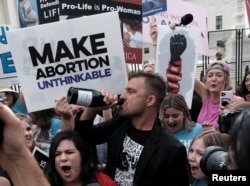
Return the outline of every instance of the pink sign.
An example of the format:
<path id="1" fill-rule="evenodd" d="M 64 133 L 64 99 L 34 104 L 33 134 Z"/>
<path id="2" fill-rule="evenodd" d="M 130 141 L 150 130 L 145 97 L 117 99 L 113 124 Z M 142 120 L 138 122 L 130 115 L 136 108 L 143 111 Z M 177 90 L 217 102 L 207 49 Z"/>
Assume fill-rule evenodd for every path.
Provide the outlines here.
<path id="1" fill-rule="evenodd" d="M 245 0 L 246 9 L 248 20 L 248 25 L 250 25 L 250 0 Z"/>
<path id="2" fill-rule="evenodd" d="M 200 28 L 201 30 L 201 39 L 199 47 L 199 53 L 203 55 L 209 56 L 209 49 L 207 31 L 206 20 L 206 16 L 205 9 L 199 6 L 179 0 L 167 0 L 167 3 L 168 11 L 159 13 L 152 16 L 154 16 L 158 25 L 167 25 L 172 22 L 175 22 L 180 23 L 181 17 L 184 15 L 189 13 L 193 15 L 193 20 L 189 25 L 188 23 L 187 27 L 194 28 Z M 143 20 L 143 42 L 149 43 L 153 43 L 152 42 L 150 35 L 150 17 L 144 17 Z"/>

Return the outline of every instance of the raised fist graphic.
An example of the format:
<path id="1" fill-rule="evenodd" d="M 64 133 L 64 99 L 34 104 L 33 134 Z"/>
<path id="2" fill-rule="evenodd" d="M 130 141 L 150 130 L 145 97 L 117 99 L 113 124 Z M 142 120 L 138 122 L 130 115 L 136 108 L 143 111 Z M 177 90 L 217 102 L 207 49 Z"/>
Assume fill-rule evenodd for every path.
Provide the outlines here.
<path id="1" fill-rule="evenodd" d="M 182 54 L 185 50 L 187 46 L 185 36 L 180 34 L 179 34 L 172 36 L 170 39 L 170 50 L 171 56 L 170 61 L 168 67 L 166 71 L 167 81 L 168 88 L 168 92 L 171 93 L 175 94 L 179 92 L 180 85 L 179 84 L 180 79 L 181 81 L 182 75 L 181 71 L 182 63 L 181 56 Z"/>
<path id="2" fill-rule="evenodd" d="M 179 35 L 175 35 L 170 38 L 170 49 L 171 57 L 171 61 L 175 61 L 180 60 L 180 58 L 181 54 L 185 51 L 186 47 L 186 39 L 184 35 L 178 34 Z"/>

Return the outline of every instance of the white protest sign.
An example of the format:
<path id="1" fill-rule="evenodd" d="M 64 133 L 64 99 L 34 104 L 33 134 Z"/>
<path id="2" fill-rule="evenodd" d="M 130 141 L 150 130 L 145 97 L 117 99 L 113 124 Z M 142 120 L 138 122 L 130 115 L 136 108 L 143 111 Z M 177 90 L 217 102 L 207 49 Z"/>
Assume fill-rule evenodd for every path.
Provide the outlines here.
<path id="1" fill-rule="evenodd" d="M 191 107 L 195 77 L 196 66 L 198 55 L 200 39 L 201 30 L 195 28 L 177 27 L 174 31 L 168 26 L 159 25 L 158 36 L 158 43 L 156 55 L 156 73 L 158 73 L 165 79 L 168 86 L 168 91 L 171 93 L 177 93 L 183 95 L 190 109 Z"/>
<path id="2" fill-rule="evenodd" d="M 64 95 L 67 95 L 68 88 L 72 86 L 99 90 L 104 89 L 116 94 L 121 94 L 127 82 L 127 76 L 124 55 L 118 12 L 105 13 L 52 23 L 25 28 L 8 32 L 7 37 L 12 50 L 11 50 L 23 92 L 28 112 L 36 111 L 54 107 L 55 105 L 55 100 Z"/>
<path id="3" fill-rule="evenodd" d="M 19 83 L 16 70 L 14 64 L 14 62 L 12 58 L 12 54 L 10 50 L 10 45 L 9 47 L 8 41 L 6 37 L 6 33 L 12 29 L 14 29 L 14 27 L 10 25 L 0 25 L 0 67 L 0 87 L 10 87 L 12 83 L 13 84 L 19 84 Z"/>

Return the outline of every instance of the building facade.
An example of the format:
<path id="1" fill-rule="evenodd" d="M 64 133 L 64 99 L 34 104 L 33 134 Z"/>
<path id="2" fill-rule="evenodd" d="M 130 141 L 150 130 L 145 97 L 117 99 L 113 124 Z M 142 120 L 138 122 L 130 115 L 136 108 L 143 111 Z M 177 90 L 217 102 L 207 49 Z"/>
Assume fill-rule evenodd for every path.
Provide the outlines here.
<path id="1" fill-rule="evenodd" d="M 246 8 L 245 4 L 245 0 L 222 0 L 218 1 L 214 0 L 185 0 L 188 2 L 201 6 L 206 10 L 209 45 L 210 52 L 209 57 L 209 61 L 214 60 L 216 52 L 220 51 L 223 55 L 223 57 L 230 65 L 231 70 L 230 75 L 231 83 L 234 90 L 241 82 L 248 67 L 250 63 L 250 54 L 247 49 L 250 47 L 249 28 L 249 24 L 247 18 Z M 197 67 L 197 77 L 200 76 L 199 74 L 202 68 Z"/>

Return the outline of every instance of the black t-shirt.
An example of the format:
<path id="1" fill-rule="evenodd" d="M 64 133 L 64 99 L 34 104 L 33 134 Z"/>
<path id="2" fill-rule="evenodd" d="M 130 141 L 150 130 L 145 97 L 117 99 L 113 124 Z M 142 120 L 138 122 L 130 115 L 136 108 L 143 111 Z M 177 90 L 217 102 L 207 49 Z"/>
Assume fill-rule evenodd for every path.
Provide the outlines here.
<path id="1" fill-rule="evenodd" d="M 147 138 L 151 131 L 142 131 L 137 129 L 131 124 L 129 124 L 128 130 L 123 142 L 123 147 L 120 153 L 118 162 L 117 163 L 116 168 L 115 179 L 118 184 L 119 185 L 123 185 L 129 182 L 128 186 L 129 185 L 133 183 L 133 179 L 137 164 L 140 158 L 141 152 L 142 152 Z"/>
<path id="2" fill-rule="evenodd" d="M 144 131 L 136 129 L 132 124 L 130 124 L 128 130 L 127 135 L 134 141 L 138 143 L 143 146 L 144 146 L 146 140 L 151 131 L 152 130 L 148 131 Z"/>

